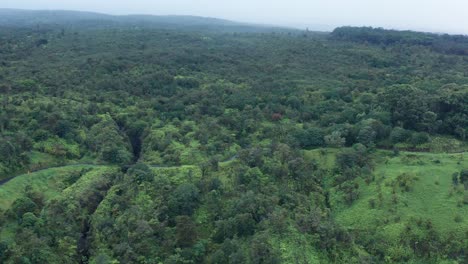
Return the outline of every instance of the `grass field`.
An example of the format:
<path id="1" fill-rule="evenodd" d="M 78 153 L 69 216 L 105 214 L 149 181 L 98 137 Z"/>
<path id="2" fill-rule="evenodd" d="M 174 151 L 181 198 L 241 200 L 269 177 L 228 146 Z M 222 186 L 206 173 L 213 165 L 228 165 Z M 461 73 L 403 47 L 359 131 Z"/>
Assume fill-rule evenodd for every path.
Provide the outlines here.
<path id="1" fill-rule="evenodd" d="M 434 228 L 443 236 L 447 235 L 449 232 L 462 234 L 468 230 L 468 206 L 462 203 L 466 192 L 461 184 L 455 186 L 452 181 L 452 174 L 468 167 L 467 153 L 449 154 L 416 153 L 402 152 L 396 157 L 391 156 L 390 152 L 378 151 L 374 173 L 375 180 L 367 185 L 362 179 L 358 180 L 360 193 L 359 197 L 350 207 L 338 208 L 335 219 L 346 228 L 359 230 L 368 228 L 377 227 L 389 241 L 397 241 L 405 226 L 410 220 L 419 219 L 430 220 Z M 334 199 L 338 199 L 339 193 L 335 193 Z M 408 179 L 404 183 L 402 179 Z"/>

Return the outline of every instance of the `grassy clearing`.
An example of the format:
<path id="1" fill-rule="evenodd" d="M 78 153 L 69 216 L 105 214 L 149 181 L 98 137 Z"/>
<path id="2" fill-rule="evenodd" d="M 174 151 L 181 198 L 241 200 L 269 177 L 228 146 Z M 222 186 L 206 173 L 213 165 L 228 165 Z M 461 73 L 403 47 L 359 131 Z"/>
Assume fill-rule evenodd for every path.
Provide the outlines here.
<path id="1" fill-rule="evenodd" d="M 110 168 L 108 166 L 86 165 L 70 165 L 68 166 L 46 169 L 36 172 L 20 175 L 0 187 L 0 210 L 8 210 L 13 202 L 24 195 L 25 187 L 29 185 L 33 187 L 36 190 L 43 193 L 46 202 L 55 197 L 73 197 L 73 195 L 84 183 L 89 182 L 94 183 L 90 180 L 96 177 Z M 13 241 L 16 229 L 19 224 L 15 221 L 6 221 L 0 230 L 0 240 Z M 69 186 L 65 182 L 66 180 L 72 172 L 77 172 L 83 169 L 88 169 L 91 168 L 92 170 L 83 175 L 77 182 Z"/>
<path id="2" fill-rule="evenodd" d="M 390 156 L 390 152 L 378 151 L 376 167 L 374 172 L 375 180 L 368 185 L 362 180 L 357 180 L 359 184 L 360 196 L 350 207 L 338 208 L 336 218 L 339 223 L 348 228 L 359 230 L 375 227 L 383 233 L 388 240 L 396 242 L 404 230 L 405 224 L 414 219 L 429 219 L 436 230 L 443 236 L 451 232 L 462 234 L 468 229 L 468 206 L 463 204 L 464 190 L 462 185 L 454 186 L 452 179 L 452 174 L 468 167 L 467 153 L 451 154 L 416 153 L 402 152 L 396 157 Z M 339 193 L 335 193 L 335 200 L 339 199 Z M 406 183 L 402 183 L 402 178 L 407 179 Z"/>
<path id="3" fill-rule="evenodd" d="M 13 202 L 24 194 L 25 187 L 29 185 L 33 186 L 37 190 L 43 193 L 47 199 L 52 197 L 61 193 L 61 191 L 67 187 L 63 183 L 64 178 L 71 172 L 76 171 L 80 171 L 81 169 L 90 168 L 101 169 L 101 166 L 86 165 L 72 165 L 68 166 L 46 169 L 36 172 L 23 174 L 18 176 L 1 186 L 0 187 L 0 209 L 7 210 Z M 102 166 L 104 168 L 107 166 Z"/>
<path id="4" fill-rule="evenodd" d="M 309 161 L 316 160 L 314 161 L 318 163 L 319 168 L 325 169 L 330 171 L 335 167 L 336 161 L 336 155 L 340 150 L 341 149 L 327 148 L 319 148 L 321 149 L 316 149 L 305 151 L 304 156 L 305 154 L 305 158 Z"/>

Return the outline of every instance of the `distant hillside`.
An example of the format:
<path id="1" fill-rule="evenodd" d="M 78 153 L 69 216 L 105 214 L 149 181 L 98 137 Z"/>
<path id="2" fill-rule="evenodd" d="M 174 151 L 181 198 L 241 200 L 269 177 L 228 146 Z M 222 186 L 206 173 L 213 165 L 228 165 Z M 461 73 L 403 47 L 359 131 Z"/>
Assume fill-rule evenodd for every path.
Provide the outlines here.
<path id="1" fill-rule="evenodd" d="M 112 16 L 97 13 L 87 12 L 65 11 L 36 11 L 30 10 L 8 9 L 0 9 L 0 25 L 22 26 L 38 24 L 61 23 L 71 23 L 81 21 L 90 20 L 94 20 L 113 21 Z"/>
<path id="2" fill-rule="evenodd" d="M 417 45 L 431 47 L 434 51 L 449 54 L 464 55 L 468 55 L 468 36 L 460 35 L 437 34 L 420 32 L 408 31 L 389 30 L 381 28 L 363 27 L 338 27 L 331 34 L 331 38 L 334 40 L 339 40 L 382 45 L 393 45 L 398 44 L 413 45 Z"/>
<path id="3" fill-rule="evenodd" d="M 57 25 L 69 27 L 78 27 L 97 28 L 130 26 L 135 27 L 144 27 L 163 28 L 185 30 L 203 30 L 227 32 L 260 32 L 283 31 L 298 31 L 294 29 L 263 25 L 243 23 L 214 18 L 191 16 L 181 16 L 173 15 L 165 16 L 143 15 L 133 15 L 117 16 L 98 13 L 75 11 L 53 10 L 30 10 L 8 9 L 0 9 L 0 26 L 17 27 L 46 26 Z"/>

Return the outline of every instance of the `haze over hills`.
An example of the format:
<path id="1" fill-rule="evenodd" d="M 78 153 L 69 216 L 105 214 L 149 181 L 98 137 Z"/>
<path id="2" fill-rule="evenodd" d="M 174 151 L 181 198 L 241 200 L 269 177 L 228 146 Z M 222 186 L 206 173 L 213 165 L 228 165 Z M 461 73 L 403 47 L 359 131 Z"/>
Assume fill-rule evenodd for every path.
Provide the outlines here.
<path id="1" fill-rule="evenodd" d="M 305 21 L 302 23 L 296 23 L 278 22 L 274 24 L 266 24 L 242 22 L 218 18 L 189 15 L 156 15 L 140 14 L 114 15 L 102 13 L 85 11 L 63 10 L 32 10 L 22 9 L 0 8 L 0 26 L 23 27 L 51 25 L 59 25 L 72 27 L 83 26 L 94 28 L 99 27 L 112 27 L 123 26 L 146 27 L 186 30 L 233 32 L 294 32 L 298 33 L 305 30 L 312 32 L 329 32 L 333 31 L 335 27 L 327 24 Z M 447 32 L 438 31 L 436 32 L 429 29 L 420 29 L 415 32 L 424 32 L 428 34 L 435 34 L 440 35 L 447 34 Z M 397 31 L 401 31 L 405 29 L 394 29 L 391 27 L 384 27 Z"/>
<path id="2" fill-rule="evenodd" d="M 190 15 L 152 15 L 142 14 L 114 15 L 102 13 L 85 11 L 59 10 L 32 10 L 20 9 L 0 8 L 0 25 L 14 27 L 28 27 L 34 25 L 46 25 L 57 24 L 69 26 L 106 27 L 126 26 L 163 28 L 174 29 L 219 31 L 224 32 L 270 32 L 274 31 L 285 32 L 298 32 L 306 30 L 314 32 L 329 32 L 333 31 L 334 27 L 330 25 L 318 23 L 276 23 L 275 25 L 251 23 L 241 22 L 211 17 L 206 17 Z M 416 30 L 430 34 L 447 34 L 444 32 L 432 32 L 428 29 L 424 30 Z M 397 29 L 394 31 L 400 31 L 403 29 Z"/>
<path id="3" fill-rule="evenodd" d="M 93 27 L 103 27 L 128 25 L 133 26 L 140 26 L 164 28 L 173 28 L 194 30 L 216 30 L 227 31 L 250 32 L 290 31 L 295 31 L 296 29 L 271 25 L 251 24 L 215 18 L 194 16 L 176 15 L 166 15 L 162 16 L 150 15 L 113 15 L 91 12 L 60 10 L 36 10 L 4 9 L 0 8 L 0 25 L 18 27 L 26 27 L 38 25 L 46 25 L 57 24 L 71 26 L 86 25 Z"/>

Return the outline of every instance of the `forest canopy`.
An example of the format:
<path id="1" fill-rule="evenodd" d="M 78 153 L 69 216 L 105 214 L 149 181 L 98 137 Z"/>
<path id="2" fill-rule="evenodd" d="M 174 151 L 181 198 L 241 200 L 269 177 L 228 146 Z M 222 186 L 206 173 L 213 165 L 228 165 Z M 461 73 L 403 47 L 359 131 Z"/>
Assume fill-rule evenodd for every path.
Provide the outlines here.
<path id="1" fill-rule="evenodd" d="M 0 263 L 453 263 L 465 263 L 468 259 L 468 162 L 466 158 L 468 119 L 468 37 L 370 28 L 340 27 L 329 33 L 267 27 L 193 17 L 116 17 L 85 13 L 26 13 L 1 10 L 9 19 L 0 19 Z"/>

